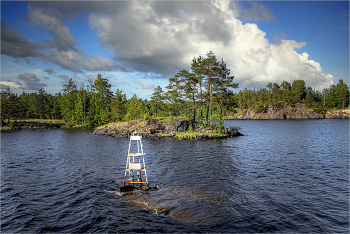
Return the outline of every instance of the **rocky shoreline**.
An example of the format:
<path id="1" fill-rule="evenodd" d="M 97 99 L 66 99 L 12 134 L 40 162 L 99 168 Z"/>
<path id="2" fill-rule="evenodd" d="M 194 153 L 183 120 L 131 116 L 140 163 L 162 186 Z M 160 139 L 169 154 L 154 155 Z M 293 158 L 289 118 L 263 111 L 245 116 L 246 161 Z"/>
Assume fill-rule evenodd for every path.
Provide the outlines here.
<path id="1" fill-rule="evenodd" d="M 175 131 L 175 124 L 166 122 L 159 122 L 156 120 L 151 119 L 151 121 L 146 121 L 136 120 L 136 128 L 139 133 L 145 138 L 156 139 L 183 139 L 172 132 Z M 130 122 L 111 123 L 107 125 L 100 128 L 96 128 L 93 133 L 93 135 L 103 135 L 109 137 L 129 137 L 135 129 L 135 121 L 128 121 Z M 227 128 L 223 128 L 223 134 L 216 134 L 215 131 L 208 126 L 202 129 L 199 124 L 196 123 L 192 125 L 192 129 L 191 133 L 194 134 L 196 139 L 200 139 L 204 140 L 209 139 L 222 139 L 237 136 L 244 136 L 240 133 L 235 129 Z M 178 121 L 178 123 L 176 127 L 176 131 L 181 132 L 187 132 L 190 128 L 191 121 L 187 119 L 183 119 Z"/>
<path id="2" fill-rule="evenodd" d="M 268 120 L 281 119 L 342 119 L 350 117 L 350 112 L 342 110 L 332 110 L 326 111 L 324 115 L 308 108 L 303 104 L 298 103 L 291 106 L 285 103 L 283 104 L 267 107 L 261 112 L 259 112 L 253 109 L 246 109 L 239 113 L 228 116 L 227 119 L 263 120 L 264 119 Z M 91 127 L 76 125 L 69 125 L 58 120 L 44 120 L 28 119 L 15 121 L 12 128 L 6 126 L 1 128 L 1 131 L 10 130 L 48 129 L 64 128 L 71 129 L 91 129 Z M 144 137 L 155 138 L 175 138 L 175 136 L 171 135 L 171 132 L 175 130 L 175 123 L 169 123 L 152 121 L 148 125 L 146 121 L 137 120 L 137 127 L 140 128 Z M 93 134 L 98 135 L 115 136 L 118 134 L 124 137 L 130 135 L 134 129 L 135 121 L 128 121 L 130 122 L 116 123 L 111 123 L 103 127 L 99 127 L 95 129 Z M 196 137 L 204 139 L 215 139 L 215 136 L 211 136 L 215 131 L 209 127 L 202 129 L 197 122 L 193 127 L 193 132 L 202 133 Z M 225 136 L 221 136 L 217 135 L 216 138 L 239 136 L 241 133 L 227 129 L 223 130 L 229 133 Z M 177 127 L 186 125 L 188 129 L 189 119 L 179 119 Z M 183 129 L 179 131 L 184 131 Z"/>
<path id="3" fill-rule="evenodd" d="M 338 110 L 334 110 L 326 111 L 325 115 L 320 114 L 322 113 L 317 113 L 313 110 L 308 108 L 303 104 L 299 103 L 291 106 L 285 103 L 283 104 L 266 107 L 261 113 L 253 109 L 246 109 L 241 112 L 228 117 L 228 119 L 248 119 L 252 120 L 257 119 L 330 119 L 349 118 L 349 112 Z"/>
<path id="4" fill-rule="evenodd" d="M 23 119 L 25 120 L 21 120 L 11 121 L 11 125 L 6 125 L 1 127 L 1 131 L 16 130 L 24 130 L 45 129 L 59 129 L 57 128 L 66 129 L 93 129 L 92 127 L 79 125 L 74 125 L 70 124 L 70 125 L 59 120 L 41 119 Z"/>

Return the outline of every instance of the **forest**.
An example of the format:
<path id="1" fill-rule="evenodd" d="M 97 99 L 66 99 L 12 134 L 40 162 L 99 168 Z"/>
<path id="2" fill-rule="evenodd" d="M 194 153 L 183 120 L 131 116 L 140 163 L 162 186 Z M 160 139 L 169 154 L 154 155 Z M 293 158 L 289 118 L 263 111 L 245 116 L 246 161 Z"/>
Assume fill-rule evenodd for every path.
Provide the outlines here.
<path id="1" fill-rule="evenodd" d="M 26 119 L 45 119 L 60 120 L 68 125 L 79 125 L 93 127 L 112 122 L 129 121 L 135 118 L 146 120 L 150 117 L 156 118 L 181 116 L 209 124 L 214 120 L 221 121 L 227 117 L 244 109 L 252 108 L 260 113 L 265 107 L 285 103 L 291 105 L 301 102 L 318 113 L 324 114 L 326 110 L 349 108 L 349 87 L 342 80 L 321 92 L 315 90 L 311 87 L 307 87 L 304 80 L 295 80 L 291 83 L 284 81 L 280 84 L 270 83 L 265 87 L 258 90 L 250 90 L 246 89 L 236 92 L 240 85 L 234 82 L 234 77 L 223 59 L 218 60 L 211 50 L 205 57 L 200 56 L 192 60 L 190 71 L 182 70 L 169 79 L 169 83 L 164 90 L 159 86 L 155 88 L 150 100 L 143 100 L 135 95 L 129 99 L 119 88 L 116 92 L 111 92 L 111 83 L 99 73 L 95 81 L 90 80 L 88 85 L 77 87 L 72 78 L 63 86 L 62 91 L 53 95 L 47 93 L 43 87 L 38 92 L 17 94 L 8 89 L 1 91 L 1 126 L 13 120 Z"/>

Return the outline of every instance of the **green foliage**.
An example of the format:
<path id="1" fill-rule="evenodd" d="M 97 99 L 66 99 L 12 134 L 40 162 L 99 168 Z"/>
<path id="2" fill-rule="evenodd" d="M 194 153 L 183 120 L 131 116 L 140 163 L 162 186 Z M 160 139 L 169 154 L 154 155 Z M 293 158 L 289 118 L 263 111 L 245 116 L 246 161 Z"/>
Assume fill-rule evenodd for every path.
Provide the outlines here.
<path id="1" fill-rule="evenodd" d="M 313 102 L 312 104 L 312 108 L 316 113 L 320 113 L 324 116 L 326 112 L 325 108 L 324 108 L 320 102 Z"/>
<path id="2" fill-rule="evenodd" d="M 306 106 L 315 110 L 315 112 L 325 114 L 325 111 L 332 108 L 341 109 L 349 104 L 349 88 L 341 79 L 337 85 L 332 85 L 329 89 L 325 89 L 321 92 L 314 90 L 310 87 L 306 88 L 304 80 L 296 80 L 291 84 L 284 80 L 281 85 L 269 83 L 267 87 L 258 91 L 245 89 L 244 90 L 234 94 L 233 98 L 238 105 L 238 109 L 241 110 L 252 108 L 261 113 L 264 109 L 264 106 L 272 104 L 277 105 L 275 104 L 287 103 L 291 105 L 298 103 L 305 103 Z M 324 108 L 319 108 L 322 104 Z"/>
<path id="3" fill-rule="evenodd" d="M 216 132 L 218 133 L 222 133 L 224 124 L 226 118 L 224 116 L 220 115 L 216 118 L 215 117 L 215 122 L 213 124 L 212 128 L 215 129 Z"/>
<path id="4" fill-rule="evenodd" d="M 143 119 L 144 121 L 148 121 L 150 116 L 148 112 L 146 114 L 145 112 Z"/>
<path id="5" fill-rule="evenodd" d="M 255 109 L 258 113 L 262 113 L 265 109 L 264 106 L 261 105 L 260 102 L 257 102 L 256 104 L 256 108 Z"/>
<path id="6" fill-rule="evenodd" d="M 311 108 L 312 106 L 313 99 L 311 93 L 311 91 L 307 91 L 307 92 L 304 102 L 308 108 Z"/>
<path id="7" fill-rule="evenodd" d="M 229 69 L 223 59 L 219 62 L 211 50 L 205 57 L 200 56 L 192 60 L 191 70 L 182 70 L 169 79 L 169 84 L 165 93 L 160 86 L 155 88 L 150 101 L 140 99 L 135 95 L 128 100 L 124 93 L 118 89 L 115 93 L 111 93 L 111 83 L 99 73 L 95 82 L 90 81 L 89 85 L 78 87 L 71 78 L 63 87 L 62 92 L 54 95 L 49 94 L 42 88 L 34 93 L 23 93 L 19 96 L 8 89 L 1 92 L 1 125 L 10 124 L 12 118 L 60 119 L 68 125 L 98 126 L 109 122 L 134 120 L 135 118 L 146 120 L 154 114 L 160 122 L 175 122 L 175 118 L 180 116 L 194 121 L 198 120 L 200 127 L 204 128 L 210 124 L 218 133 L 222 129 L 225 116 L 237 112 L 243 116 L 245 109 L 251 108 L 258 112 L 262 112 L 268 107 L 283 103 L 293 104 L 303 102 L 308 107 L 319 113 L 325 114 L 326 110 L 333 109 L 343 109 L 349 106 L 349 87 L 342 80 L 321 92 L 314 90 L 310 87 L 306 88 L 304 80 L 296 80 L 291 83 L 284 81 L 280 84 L 270 83 L 264 88 L 257 90 L 244 89 L 233 94 L 232 89 L 237 88 L 238 84 L 234 83 Z"/>
<path id="8" fill-rule="evenodd" d="M 204 133 L 196 132 L 192 132 L 194 131 L 190 132 L 191 131 L 182 132 L 175 131 L 172 133 L 174 133 L 177 139 L 193 140 L 197 139 L 198 135 L 199 135 Z M 219 133 L 211 133 L 207 134 L 207 133 L 205 134 L 209 136 L 209 137 L 214 136 L 212 137 L 219 136 L 225 136 L 225 134 L 221 133 L 217 134 Z"/>
<path id="9" fill-rule="evenodd" d="M 127 104 L 128 102 L 125 94 L 123 94 L 118 88 L 117 91 L 116 90 L 115 95 L 111 102 L 112 121 L 120 121 L 124 119 L 125 117 Z"/>
<path id="10" fill-rule="evenodd" d="M 207 126 L 205 122 L 200 120 L 199 122 L 198 120 L 198 123 L 201 129 L 203 129 Z"/>
<path id="11" fill-rule="evenodd" d="M 96 80 L 92 83 L 91 81 L 91 90 L 92 90 L 90 102 L 91 107 L 92 107 L 90 112 L 89 112 L 91 120 L 92 118 L 96 124 L 100 125 L 108 122 L 111 116 L 111 111 L 110 106 L 111 100 L 113 95 L 110 89 L 111 89 L 111 84 L 108 83 L 108 79 L 104 78 L 99 74 L 98 74 Z"/>
<path id="12" fill-rule="evenodd" d="M 146 112 L 146 111 L 143 101 L 142 103 L 142 99 L 139 99 L 136 94 L 128 101 L 127 107 L 126 114 L 124 118 L 125 121 L 134 120 L 136 115 L 136 119 L 138 119 L 143 118 L 143 117 Z"/>
<path id="13" fill-rule="evenodd" d="M 336 108 L 337 109 L 343 109 L 347 106 L 349 105 L 349 87 L 344 83 L 342 79 L 341 79 L 337 85 L 332 85 L 329 90 L 325 90 L 324 95 L 324 106 L 328 109 Z"/>
<path id="14" fill-rule="evenodd" d="M 294 81 L 293 81 L 291 89 L 292 90 L 293 102 L 294 103 L 300 103 L 304 98 L 306 94 L 305 80 L 296 80 Z"/>
<path id="15" fill-rule="evenodd" d="M 154 106 L 155 110 L 155 118 L 157 118 L 157 114 L 159 106 L 163 106 L 160 103 L 161 101 L 165 99 L 165 96 L 164 98 L 163 93 L 164 93 L 161 87 L 159 85 L 158 87 L 154 89 L 154 92 L 151 97 L 151 104 L 153 108 Z"/>
<path id="16" fill-rule="evenodd" d="M 9 127 L 11 130 L 15 128 L 16 127 L 17 127 L 16 121 L 10 121 L 9 126 Z"/>
<path id="17" fill-rule="evenodd" d="M 193 132 L 193 124 L 191 120 L 189 123 L 189 127 L 187 131 L 192 132 Z"/>

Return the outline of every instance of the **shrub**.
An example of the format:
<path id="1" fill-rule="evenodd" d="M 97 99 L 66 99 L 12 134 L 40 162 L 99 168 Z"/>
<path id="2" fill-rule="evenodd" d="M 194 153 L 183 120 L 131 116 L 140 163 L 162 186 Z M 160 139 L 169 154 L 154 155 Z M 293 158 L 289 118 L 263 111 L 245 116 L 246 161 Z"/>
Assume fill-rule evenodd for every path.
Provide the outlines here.
<path id="1" fill-rule="evenodd" d="M 216 122 L 215 127 L 216 132 L 221 133 L 224 125 L 225 118 L 224 116 L 220 116 L 217 120 L 217 124 Z"/>
<path id="2" fill-rule="evenodd" d="M 321 103 L 314 102 L 313 105 L 313 109 L 316 113 L 320 113 L 324 116 L 326 112 L 324 108 Z"/>
<path id="3" fill-rule="evenodd" d="M 16 121 L 10 121 L 9 125 L 10 129 L 14 129 L 15 128 L 17 124 L 16 125 Z"/>
<path id="4" fill-rule="evenodd" d="M 146 121 L 150 118 L 148 117 L 150 117 L 148 112 L 147 111 L 144 115 L 144 116 L 143 120 Z"/>
<path id="5" fill-rule="evenodd" d="M 203 121 L 199 121 L 198 123 L 201 129 L 204 129 L 206 127 L 206 123 Z"/>
<path id="6" fill-rule="evenodd" d="M 260 103 L 257 103 L 256 106 L 256 108 L 255 108 L 258 113 L 262 113 L 265 109 L 264 106 L 260 105 Z"/>
<path id="7" fill-rule="evenodd" d="M 188 130 L 189 132 L 193 132 L 192 121 L 189 122 L 189 126 Z"/>

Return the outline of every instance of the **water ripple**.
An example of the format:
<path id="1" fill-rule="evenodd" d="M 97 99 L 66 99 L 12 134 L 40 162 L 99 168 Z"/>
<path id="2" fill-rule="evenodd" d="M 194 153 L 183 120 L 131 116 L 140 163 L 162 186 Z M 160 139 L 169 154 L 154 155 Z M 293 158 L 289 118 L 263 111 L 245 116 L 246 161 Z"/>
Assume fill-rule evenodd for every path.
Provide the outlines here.
<path id="1" fill-rule="evenodd" d="M 35 233 L 56 232 L 72 233 L 129 232 L 259 232 L 324 232 L 349 233 L 349 122 L 345 120 L 265 121 L 227 121 L 226 125 L 237 125 L 242 127 L 241 131 L 245 136 L 223 140 L 205 141 L 176 141 L 143 139 L 148 178 L 152 185 L 158 185 L 161 189 L 145 193 L 139 193 L 123 196 L 104 192 L 112 191 L 123 182 L 128 139 L 120 138 L 109 138 L 91 135 L 91 131 L 51 130 L 2 132 L 1 148 L 1 232 L 14 233 L 31 232 Z"/>

